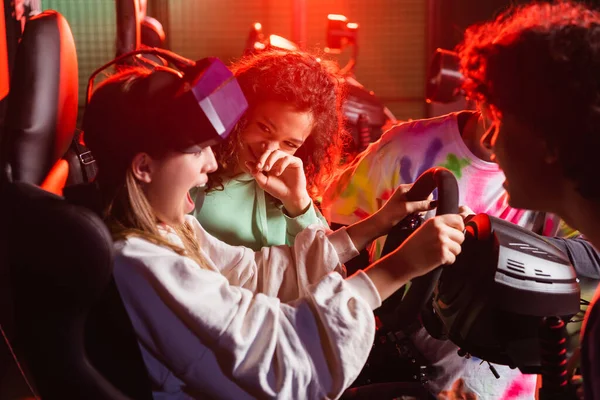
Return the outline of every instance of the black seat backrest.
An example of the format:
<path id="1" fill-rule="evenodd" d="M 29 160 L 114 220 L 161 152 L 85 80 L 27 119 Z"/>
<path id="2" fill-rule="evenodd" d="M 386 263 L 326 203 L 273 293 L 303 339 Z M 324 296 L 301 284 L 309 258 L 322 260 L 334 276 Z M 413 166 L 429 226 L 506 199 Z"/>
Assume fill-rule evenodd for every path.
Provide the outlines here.
<path id="1" fill-rule="evenodd" d="M 16 346 L 27 365 L 42 398 L 123 399 L 122 395 L 111 386 L 88 362 L 84 349 L 84 325 L 87 312 L 102 296 L 109 284 L 112 272 L 112 240 L 103 222 L 94 214 L 86 209 L 68 204 L 65 200 L 30 184 L 22 183 L 6 184 L 2 192 L 3 200 L 2 225 L 5 232 L 10 232 L 4 238 L 7 242 L 5 257 L 10 268 L 14 308 Z"/>

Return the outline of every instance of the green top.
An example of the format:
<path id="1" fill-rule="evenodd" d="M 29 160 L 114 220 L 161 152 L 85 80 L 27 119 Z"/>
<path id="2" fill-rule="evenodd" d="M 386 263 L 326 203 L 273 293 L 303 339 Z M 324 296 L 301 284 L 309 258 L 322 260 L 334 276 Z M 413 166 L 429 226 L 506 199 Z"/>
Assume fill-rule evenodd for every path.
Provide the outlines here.
<path id="1" fill-rule="evenodd" d="M 250 174 L 242 174 L 224 183 L 224 190 L 220 191 L 216 190 L 208 193 L 205 198 L 200 210 L 194 210 L 193 214 L 207 232 L 224 242 L 233 245 L 240 245 L 248 247 L 256 251 L 263 247 L 288 244 L 293 244 L 295 236 L 309 225 L 317 223 L 327 226 L 327 222 L 314 205 L 310 206 L 304 214 L 291 219 L 286 215 L 280 203 L 275 203 L 274 198 L 261 189 Z"/>

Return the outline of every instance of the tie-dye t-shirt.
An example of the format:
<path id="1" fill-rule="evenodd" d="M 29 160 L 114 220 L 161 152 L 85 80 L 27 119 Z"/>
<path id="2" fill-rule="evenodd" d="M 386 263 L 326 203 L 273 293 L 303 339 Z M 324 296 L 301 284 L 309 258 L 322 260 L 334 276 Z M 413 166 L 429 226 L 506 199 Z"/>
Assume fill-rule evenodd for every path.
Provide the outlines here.
<path id="1" fill-rule="evenodd" d="M 555 236 L 561 228 L 568 229 L 555 217 L 538 218 L 538 213 L 513 208 L 508 205 L 507 194 L 503 187 L 504 175 L 496 163 L 481 160 L 472 153 L 462 139 L 458 125 L 458 112 L 441 117 L 404 123 L 396 126 L 384 133 L 379 141 L 373 143 L 346 168 L 335 183 L 326 190 L 322 203 L 323 212 L 329 222 L 347 225 L 362 219 L 378 210 L 392 194 L 399 184 L 413 182 L 426 170 L 435 166 L 442 166 L 453 172 L 457 179 L 459 190 L 459 204 L 469 206 L 475 213 L 486 213 L 530 229 L 540 224 L 535 230 L 547 236 Z M 380 239 L 374 247 L 373 259 L 379 259 L 384 239 Z M 433 216 L 436 211 L 432 211 L 426 217 Z"/>
<path id="2" fill-rule="evenodd" d="M 557 218 L 510 207 L 507 202 L 507 194 L 503 186 L 504 176 L 497 164 L 479 159 L 469 149 L 462 139 L 459 129 L 458 112 L 444 116 L 400 124 L 383 134 L 379 141 L 372 144 L 347 167 L 335 184 L 331 185 L 325 193 L 322 204 L 324 213 L 329 222 L 348 225 L 368 216 L 380 208 L 400 183 L 413 183 L 421 173 L 434 166 L 442 166 L 453 172 L 457 179 L 459 190 L 459 204 L 469 206 L 475 213 L 484 213 L 501 218 L 529 229 L 533 229 L 547 236 L 556 236 L 561 227 Z M 451 343 L 438 341 L 432 338 L 422 330 L 415 335 L 415 344 L 426 357 L 443 371 L 441 377 L 430 383 L 429 388 L 433 393 L 441 393 L 440 398 L 454 398 L 449 394 L 462 384 L 455 381 L 459 378 L 463 378 L 465 390 L 478 394 L 477 399 L 508 399 L 529 400 L 535 397 L 536 376 L 522 374 L 505 366 L 494 366 L 501 376 L 496 380 L 487 364 L 473 358 L 467 360 L 456 355 L 457 347 Z M 371 259 L 379 259 L 385 238 L 381 238 L 371 248 Z"/>

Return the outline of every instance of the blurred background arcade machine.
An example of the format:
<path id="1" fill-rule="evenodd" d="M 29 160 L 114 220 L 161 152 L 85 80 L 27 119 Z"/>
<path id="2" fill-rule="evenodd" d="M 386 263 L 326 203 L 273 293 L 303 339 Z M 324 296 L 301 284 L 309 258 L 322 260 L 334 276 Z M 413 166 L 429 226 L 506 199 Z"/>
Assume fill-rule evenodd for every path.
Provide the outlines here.
<path id="1" fill-rule="evenodd" d="M 191 59 L 198 59 L 209 55 L 216 56 L 227 62 L 239 58 L 244 49 L 249 27 L 258 21 L 270 33 L 275 33 L 305 49 L 322 53 L 324 48 L 328 47 L 326 31 L 328 14 L 342 14 L 360 25 L 360 59 L 353 71 L 362 85 L 375 93 L 397 119 L 419 118 L 425 115 L 424 90 L 424 58 L 426 3 L 422 0 L 378 0 L 375 4 L 352 0 L 294 0 L 290 2 L 271 0 L 252 1 L 230 0 L 138 0 L 138 12 L 135 16 L 141 23 L 139 40 L 130 30 L 128 34 L 117 23 L 117 13 L 121 21 L 128 20 L 119 10 L 121 0 L 42 0 L 42 9 L 55 9 L 65 16 L 71 25 L 78 53 L 80 84 L 80 102 L 84 100 L 85 80 L 95 68 L 110 60 L 116 54 L 135 47 L 136 43 L 154 45 L 158 41 L 162 46 Z M 335 56 L 342 66 L 346 64 L 355 45 L 349 40 L 345 51 Z M 123 42 L 114 41 L 118 32 Z"/>
<path id="2" fill-rule="evenodd" d="M 472 23 L 489 18 L 515 0 L 490 0 L 483 2 L 475 0 L 379 0 L 371 1 L 349 0 L 294 0 L 287 2 L 272 0 L 249 1 L 235 0 L 84 0 L 40 0 L 42 9 L 56 9 L 69 21 L 77 47 L 80 82 L 80 111 L 83 106 L 86 79 L 94 69 L 121 53 L 143 44 L 164 47 L 191 59 L 199 59 L 206 56 L 216 56 L 227 62 L 239 58 L 247 44 L 248 28 L 259 22 L 263 30 L 299 47 L 337 60 L 341 66 L 348 66 L 349 99 L 347 113 L 355 139 L 356 151 L 363 147 L 358 131 L 365 118 L 359 123 L 358 118 L 365 104 L 380 109 L 367 115 L 371 141 L 380 135 L 381 118 L 399 121 L 433 116 L 464 107 L 461 103 L 449 105 L 426 104 L 427 67 L 436 48 L 452 49 L 460 40 L 464 28 Z M 140 25 L 136 29 L 124 28 L 126 21 L 135 21 Z M 126 12 L 130 3 L 136 3 L 136 13 Z M 331 53 L 323 53 L 325 48 L 331 49 Z M 340 16 L 327 19 L 330 14 Z"/>
<path id="3" fill-rule="evenodd" d="M 350 70 L 352 75 L 348 82 L 361 82 L 350 86 L 349 102 L 372 101 L 372 97 L 359 95 L 374 93 L 377 100 L 385 107 L 387 119 L 407 120 L 434 116 L 465 107 L 464 99 L 460 99 L 454 104 L 430 104 L 426 102 L 427 70 L 436 48 L 452 49 L 461 39 L 463 30 L 472 23 L 490 18 L 511 3 L 522 3 L 524 0 L 458 0 L 454 1 L 438 0 L 294 0 L 287 2 L 272 0 L 249 1 L 235 0 L 23 0 L 17 1 L 3 0 L 6 4 L 28 5 L 37 4 L 37 8 L 58 10 L 69 21 L 77 47 L 80 82 L 80 112 L 83 104 L 86 79 L 94 69 L 121 53 L 143 44 L 167 48 L 191 59 L 198 59 L 209 55 L 216 56 L 227 62 L 238 58 L 244 51 L 248 30 L 255 22 L 260 22 L 264 30 L 287 39 L 301 48 L 322 53 L 326 47 L 341 54 L 324 54 L 334 58 L 343 66 L 356 57 L 360 46 L 360 57 Z M 356 128 L 360 109 L 348 108 L 348 116 Z M 372 141 L 378 138 L 377 121 L 369 120 Z M 124 29 L 123 22 L 136 20 L 139 27 Z M 127 14 L 131 2 L 136 4 L 136 12 Z M 329 14 L 349 17 L 328 19 Z M 354 132 L 356 144 L 360 145 L 358 132 Z M 365 91 L 352 90 L 361 86 Z M 9 54 L 11 43 L 8 39 Z"/>

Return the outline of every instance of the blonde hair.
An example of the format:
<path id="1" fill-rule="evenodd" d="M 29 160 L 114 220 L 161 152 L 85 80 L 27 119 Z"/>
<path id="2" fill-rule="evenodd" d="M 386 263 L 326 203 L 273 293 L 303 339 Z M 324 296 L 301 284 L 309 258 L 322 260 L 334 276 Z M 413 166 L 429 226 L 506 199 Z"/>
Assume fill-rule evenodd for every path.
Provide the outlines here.
<path id="1" fill-rule="evenodd" d="M 135 177 L 130 167 L 127 171 L 124 185 L 116 191 L 114 196 L 105 209 L 106 221 L 114 240 L 122 240 L 131 237 L 139 237 L 157 245 L 166 247 L 178 254 L 193 259 L 201 268 L 210 269 L 207 262 L 200 249 L 200 245 L 193 229 L 187 222 L 179 226 L 171 226 L 183 244 L 183 248 L 171 242 L 160 233 L 158 226 L 159 222 L 152 209 L 144 193 L 140 182 Z"/>

